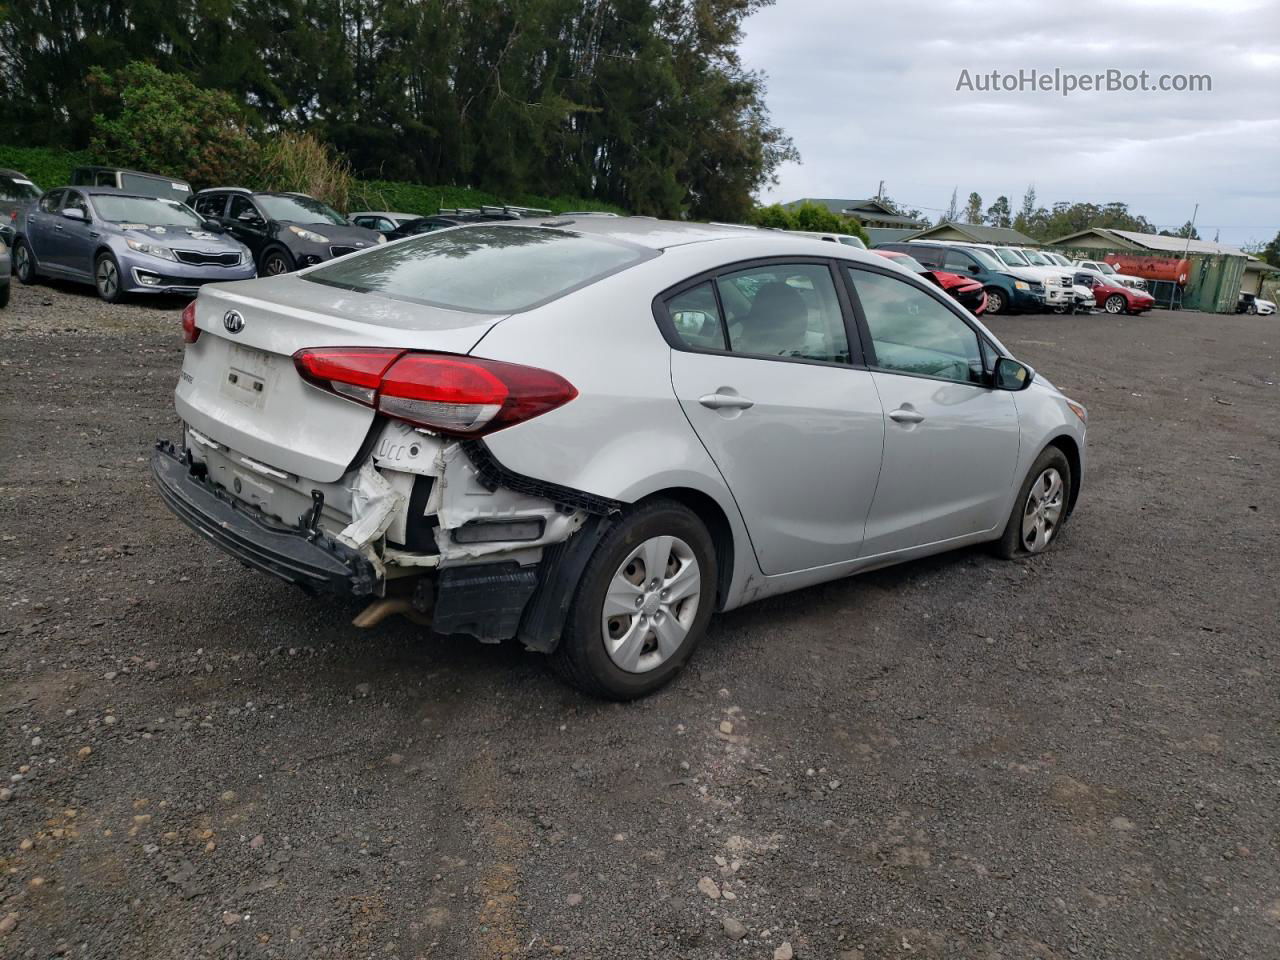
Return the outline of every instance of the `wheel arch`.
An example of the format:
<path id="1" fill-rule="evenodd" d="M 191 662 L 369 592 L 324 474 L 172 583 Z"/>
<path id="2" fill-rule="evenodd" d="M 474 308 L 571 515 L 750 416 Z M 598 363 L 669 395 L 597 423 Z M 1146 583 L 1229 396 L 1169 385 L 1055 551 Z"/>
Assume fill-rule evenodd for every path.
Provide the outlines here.
<path id="1" fill-rule="evenodd" d="M 694 513 L 706 526 L 712 538 L 716 553 L 717 573 L 715 609 L 722 610 L 730 594 L 735 565 L 735 544 L 733 530 L 729 517 L 717 501 L 705 492 L 688 487 L 668 487 L 654 492 L 637 501 L 637 505 L 660 499 L 670 499 L 682 504 Z"/>
<path id="2" fill-rule="evenodd" d="M 1066 434 L 1062 434 L 1053 438 L 1046 444 L 1046 448 L 1054 447 L 1060 450 L 1066 458 L 1071 472 L 1071 487 L 1068 498 L 1067 509 L 1068 516 L 1072 512 L 1078 498 L 1082 482 L 1082 455 L 1078 444 L 1074 438 Z"/>

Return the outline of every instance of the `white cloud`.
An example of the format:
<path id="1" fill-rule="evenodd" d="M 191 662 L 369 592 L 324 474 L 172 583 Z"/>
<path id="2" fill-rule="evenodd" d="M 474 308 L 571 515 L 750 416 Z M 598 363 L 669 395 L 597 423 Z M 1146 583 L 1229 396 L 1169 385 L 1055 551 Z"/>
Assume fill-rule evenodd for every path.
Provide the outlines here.
<path id="1" fill-rule="evenodd" d="M 1273 39 L 1280 24 L 1280 0 L 1077 0 L 1068 6 L 1019 0 L 900 0 L 892 4 L 782 0 L 747 21 L 743 63 L 769 74 L 769 104 L 774 120 L 794 138 L 803 162 L 786 166 L 764 200 L 788 200 L 803 196 L 869 197 L 883 177 L 888 195 L 938 216 L 957 185 L 962 199 L 975 189 L 988 205 L 1002 193 L 1016 206 L 1027 184 L 1034 182 L 1040 202 L 1121 200 L 1159 225 L 1181 225 L 1199 201 L 1201 233 L 1235 243 L 1272 238 L 1280 227 L 1280 110 L 1275 106 L 1280 66 Z M 1088 75 L 1108 70 L 1212 76 L 1211 92 L 980 93 L 955 91 L 961 73 L 1056 69 Z"/>

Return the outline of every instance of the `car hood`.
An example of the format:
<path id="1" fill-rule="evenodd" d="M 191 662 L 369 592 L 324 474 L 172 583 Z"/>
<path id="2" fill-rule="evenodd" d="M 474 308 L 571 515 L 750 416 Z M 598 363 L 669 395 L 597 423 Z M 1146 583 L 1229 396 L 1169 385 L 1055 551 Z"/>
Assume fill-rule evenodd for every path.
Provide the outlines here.
<path id="1" fill-rule="evenodd" d="M 143 224 L 122 224 L 112 224 L 111 231 L 123 237 L 179 249 L 208 253 L 219 253 L 242 250 L 241 244 L 228 234 L 221 234 L 195 227 L 156 226 Z"/>
<path id="2" fill-rule="evenodd" d="M 352 225 L 343 225 L 324 223 L 301 223 L 279 220 L 282 229 L 286 230 L 292 225 L 326 237 L 330 243 L 357 246 L 371 246 L 379 243 L 382 236 L 378 231 Z"/>

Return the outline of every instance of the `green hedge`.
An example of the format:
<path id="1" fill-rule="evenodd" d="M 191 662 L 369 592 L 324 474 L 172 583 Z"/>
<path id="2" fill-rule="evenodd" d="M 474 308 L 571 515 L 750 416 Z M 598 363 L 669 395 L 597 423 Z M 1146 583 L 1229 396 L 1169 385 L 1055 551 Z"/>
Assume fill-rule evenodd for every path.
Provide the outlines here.
<path id="1" fill-rule="evenodd" d="M 70 180 L 71 170 L 76 166 L 91 163 L 92 159 L 88 153 L 37 147 L 16 147 L 0 144 L 0 167 L 13 169 L 23 173 L 42 189 L 50 189 L 67 184 Z"/>

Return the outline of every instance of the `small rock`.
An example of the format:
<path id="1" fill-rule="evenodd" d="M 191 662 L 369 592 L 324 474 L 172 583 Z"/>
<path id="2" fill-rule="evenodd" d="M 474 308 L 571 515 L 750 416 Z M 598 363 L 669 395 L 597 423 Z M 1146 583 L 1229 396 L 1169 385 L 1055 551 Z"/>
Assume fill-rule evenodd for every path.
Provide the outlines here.
<path id="1" fill-rule="evenodd" d="M 204 850 L 207 853 L 213 853 L 216 849 L 216 844 L 213 840 L 209 840 L 205 845 Z"/>
<path id="2" fill-rule="evenodd" d="M 1135 824 L 1127 818 L 1122 816 L 1117 816 L 1110 821 L 1110 826 L 1114 829 L 1121 831 L 1130 831 L 1135 828 Z"/>
<path id="3" fill-rule="evenodd" d="M 774 952 L 774 960 L 793 960 L 794 954 L 792 946 L 789 942 L 784 941 Z"/>
<path id="4" fill-rule="evenodd" d="M 402 755 L 398 753 L 392 753 L 386 758 L 388 764 L 395 766 L 401 765 L 404 759 Z"/>
<path id="5" fill-rule="evenodd" d="M 728 720 L 720 721 L 719 728 L 720 732 L 726 734 L 732 734 L 734 728 L 732 723 Z"/>
<path id="6" fill-rule="evenodd" d="M 370 683 L 364 682 L 356 685 L 355 692 L 358 697 L 366 698 L 371 694 L 372 686 Z"/>
<path id="7" fill-rule="evenodd" d="M 84 746 L 78 750 L 77 755 L 81 760 L 87 758 L 93 753 L 92 748 L 88 746 Z"/>
<path id="8" fill-rule="evenodd" d="M 15 912 L 10 912 L 0 919 L 0 935 L 6 935 L 13 931 L 18 924 L 19 914 Z"/>
<path id="9" fill-rule="evenodd" d="M 30 744 L 32 748 L 40 748 L 43 744 L 43 739 L 38 736 L 32 738 Z"/>
<path id="10" fill-rule="evenodd" d="M 566 898 L 566 904 L 571 907 L 575 907 L 581 905 L 583 901 L 583 895 L 576 893 L 571 893 Z"/>
<path id="11" fill-rule="evenodd" d="M 727 901 L 733 901 L 737 899 L 736 894 L 729 890 L 722 890 L 722 898 Z"/>
<path id="12" fill-rule="evenodd" d="M 142 847 L 144 853 L 149 855 L 157 853 L 160 849 L 157 844 L 147 844 Z"/>
<path id="13" fill-rule="evenodd" d="M 263 835 L 259 834 L 252 838 L 249 843 L 249 847 L 254 850 L 259 849 L 264 845 L 265 839 Z"/>
<path id="14" fill-rule="evenodd" d="M 703 877 L 697 883 L 697 889 L 706 896 L 711 899 L 720 899 L 721 895 L 721 891 L 715 881 L 709 877 Z"/>
<path id="15" fill-rule="evenodd" d="M 231 790 L 226 790 L 221 795 L 221 800 L 228 803 L 235 802 L 237 797 L 235 792 Z"/>
<path id="16" fill-rule="evenodd" d="M 224 912 L 222 915 L 222 923 L 227 926 L 232 926 L 238 924 L 242 918 L 238 913 L 230 912 Z"/>
<path id="17" fill-rule="evenodd" d="M 115 679 L 117 675 L 117 671 L 110 671 L 105 673 L 103 677 L 104 680 L 110 681 Z"/>
<path id="18" fill-rule="evenodd" d="M 11 800 L 14 792 L 9 788 L 5 787 L 6 788 L 0 788 L 0 802 L 7 802 Z"/>
<path id="19" fill-rule="evenodd" d="M 114 726 L 117 722 L 117 718 L 113 715 L 106 715 L 103 719 L 103 723 L 108 726 Z"/>
<path id="20" fill-rule="evenodd" d="M 738 941 L 744 938 L 747 934 L 747 928 L 741 922 L 734 918 L 730 917 L 724 917 L 721 922 L 725 935 L 730 939 L 734 941 Z"/>
<path id="21" fill-rule="evenodd" d="M 34 844 L 30 838 L 24 838 L 19 845 L 19 849 L 22 851 L 27 851 L 33 848 Z"/>

